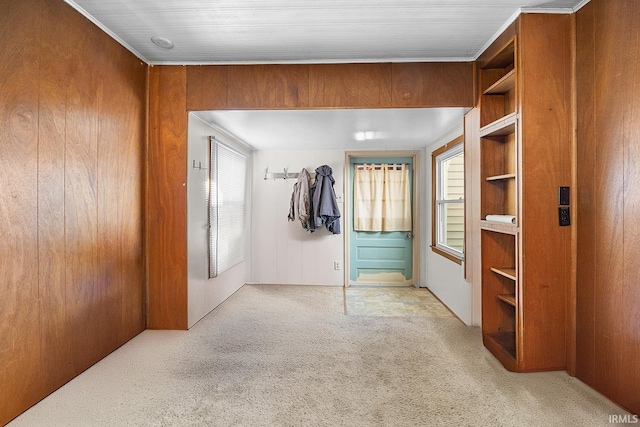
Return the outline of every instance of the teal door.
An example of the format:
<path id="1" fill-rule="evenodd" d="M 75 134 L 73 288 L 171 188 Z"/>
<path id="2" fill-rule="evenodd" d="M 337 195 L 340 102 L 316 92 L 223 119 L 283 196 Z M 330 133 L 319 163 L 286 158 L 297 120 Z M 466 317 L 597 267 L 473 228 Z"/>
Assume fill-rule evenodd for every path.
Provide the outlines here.
<path id="1" fill-rule="evenodd" d="M 409 164 L 409 182 L 411 183 L 410 194 L 413 195 L 413 159 L 409 157 L 351 157 L 349 171 L 349 210 L 350 214 L 349 273 L 349 284 L 390 285 L 413 285 L 412 277 L 413 267 L 412 263 L 413 253 L 413 231 L 354 231 L 354 169 L 357 164 Z"/>

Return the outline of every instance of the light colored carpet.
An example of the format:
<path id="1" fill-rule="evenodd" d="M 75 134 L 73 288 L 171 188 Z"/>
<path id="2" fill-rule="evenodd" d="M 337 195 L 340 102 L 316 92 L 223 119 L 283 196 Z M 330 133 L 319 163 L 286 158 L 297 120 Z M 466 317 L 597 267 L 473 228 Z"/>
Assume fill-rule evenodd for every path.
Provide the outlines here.
<path id="1" fill-rule="evenodd" d="M 626 413 L 577 380 L 561 372 L 526 374 L 510 374 L 483 348 L 479 329 L 466 327 L 454 317 L 403 316 L 344 316 L 343 288 L 247 285 L 187 332 L 147 330 L 15 420 L 10 426 L 428 426 L 607 426 L 610 414 Z"/>

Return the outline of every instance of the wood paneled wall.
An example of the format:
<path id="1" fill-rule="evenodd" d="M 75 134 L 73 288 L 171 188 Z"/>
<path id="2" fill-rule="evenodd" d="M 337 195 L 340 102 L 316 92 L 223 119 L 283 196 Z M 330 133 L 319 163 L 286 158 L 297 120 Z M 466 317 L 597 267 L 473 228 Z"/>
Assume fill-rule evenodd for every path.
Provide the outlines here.
<path id="1" fill-rule="evenodd" d="M 577 377 L 635 413 L 640 413 L 640 298 L 638 250 L 640 246 L 640 135 L 640 47 L 640 3 L 632 0 L 593 0 L 577 12 L 577 96 L 578 118 L 577 153 L 577 227 L 577 353 Z"/>
<path id="2" fill-rule="evenodd" d="M 420 107 L 472 107 L 474 102 L 474 79 L 473 62 L 457 62 L 453 63 L 403 63 L 341 64 L 278 65 L 191 66 L 187 66 L 187 110 L 234 109 L 300 109 L 345 108 L 397 108 Z"/>
<path id="3" fill-rule="evenodd" d="M 186 68 L 174 66 L 150 67 L 149 74 L 149 135 L 147 163 L 148 173 L 147 179 L 148 185 L 148 218 L 146 226 L 148 269 L 148 302 L 147 327 L 153 329 L 187 329 L 188 323 L 187 298 L 187 168 L 187 129 L 186 92 Z"/>
<path id="4" fill-rule="evenodd" d="M 0 425 L 4 424 L 144 329 L 143 184 L 146 99 L 146 66 L 83 17 L 61 1 L 33 0 L 8 0 L 3 3 L 0 18 L 0 35 L 6 44 L 0 51 L 0 276 Z"/>
<path id="5" fill-rule="evenodd" d="M 382 108 L 431 107 L 471 107 L 474 103 L 474 73 L 473 62 L 453 63 L 343 64 L 196 66 L 158 66 L 150 68 L 148 176 L 149 188 L 147 226 L 149 303 L 147 324 L 149 328 L 166 329 L 187 329 L 187 315 L 186 188 L 187 130 L 188 111 L 207 110 L 260 109 Z"/>
<path id="6" fill-rule="evenodd" d="M 523 317 L 527 318 L 527 313 L 544 313 L 544 321 L 529 330 L 524 328 L 523 352 L 526 356 L 524 365 L 566 368 L 566 331 L 564 327 L 567 320 L 566 305 L 567 289 L 571 279 L 571 227 L 558 227 L 558 186 L 571 186 L 571 152 L 572 148 L 571 101 L 572 78 L 571 73 L 571 15 L 523 14 L 520 18 L 518 32 L 520 60 L 518 64 L 521 120 L 521 177 L 522 183 L 520 217 L 523 295 L 520 309 Z"/>

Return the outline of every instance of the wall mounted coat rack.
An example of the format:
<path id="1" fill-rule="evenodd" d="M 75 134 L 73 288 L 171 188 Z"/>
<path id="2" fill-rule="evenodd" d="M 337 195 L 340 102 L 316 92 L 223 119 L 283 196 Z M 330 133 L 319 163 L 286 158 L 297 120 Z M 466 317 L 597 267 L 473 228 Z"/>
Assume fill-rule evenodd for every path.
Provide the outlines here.
<path id="1" fill-rule="evenodd" d="M 283 172 L 269 172 L 267 166 L 264 173 L 264 180 L 273 179 L 273 180 L 278 179 L 297 179 L 300 174 L 297 172 L 288 172 L 288 168 L 283 168 Z M 315 173 L 309 173 L 310 177 L 313 178 L 315 177 Z"/>

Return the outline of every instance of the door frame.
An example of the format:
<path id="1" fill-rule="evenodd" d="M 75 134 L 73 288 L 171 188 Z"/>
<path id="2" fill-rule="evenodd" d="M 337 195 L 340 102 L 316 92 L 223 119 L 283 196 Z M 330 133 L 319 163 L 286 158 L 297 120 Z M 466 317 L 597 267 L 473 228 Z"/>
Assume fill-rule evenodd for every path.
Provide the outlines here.
<path id="1" fill-rule="evenodd" d="M 412 274 L 414 287 L 419 287 L 420 281 L 420 266 L 421 254 L 420 249 L 423 236 L 421 212 L 421 207 L 424 199 L 420 196 L 422 192 L 424 172 L 421 167 L 421 158 L 419 150 L 386 150 L 384 151 L 346 151 L 345 155 L 343 187 L 343 199 L 344 199 L 342 220 L 344 232 L 344 244 L 343 279 L 344 287 L 350 287 L 349 273 L 350 269 L 350 231 L 352 227 L 350 201 L 350 182 L 349 177 L 350 161 L 352 157 L 369 157 L 373 158 L 388 157 L 411 157 L 413 160 L 413 169 L 412 174 L 413 178 L 412 195 L 413 199 L 412 214 L 413 220 L 412 231 L 413 235 L 412 244 Z"/>

